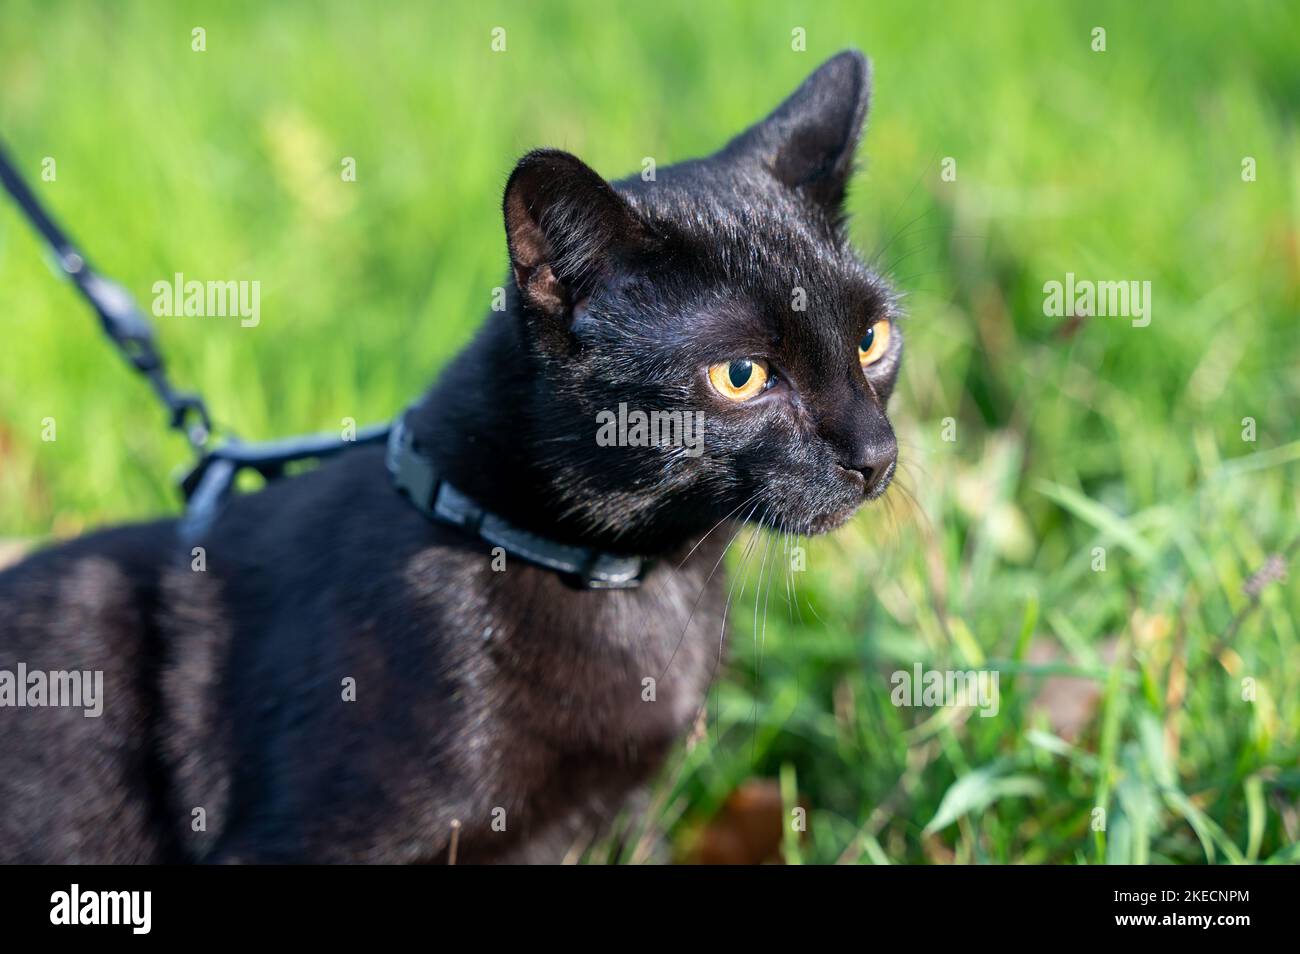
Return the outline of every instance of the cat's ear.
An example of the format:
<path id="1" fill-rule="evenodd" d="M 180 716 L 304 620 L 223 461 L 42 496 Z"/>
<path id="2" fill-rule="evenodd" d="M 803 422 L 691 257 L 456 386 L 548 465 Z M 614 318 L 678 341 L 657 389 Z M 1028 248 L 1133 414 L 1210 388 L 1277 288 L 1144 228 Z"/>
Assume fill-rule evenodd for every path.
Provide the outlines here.
<path id="1" fill-rule="evenodd" d="M 514 279 L 524 301 L 538 311 L 552 317 L 567 317 L 578 300 L 591 293 L 611 268 L 645 242 L 644 228 L 635 213 L 605 180 L 575 156 L 559 150 L 536 150 L 522 157 L 508 180 L 503 201 L 506 234 Z"/>
<path id="2" fill-rule="evenodd" d="M 821 65 L 771 114 L 733 140 L 721 153 L 724 158 L 760 163 L 780 182 L 836 216 L 853 169 L 853 160 L 868 108 L 870 88 L 870 62 L 856 50 L 845 50 Z"/>

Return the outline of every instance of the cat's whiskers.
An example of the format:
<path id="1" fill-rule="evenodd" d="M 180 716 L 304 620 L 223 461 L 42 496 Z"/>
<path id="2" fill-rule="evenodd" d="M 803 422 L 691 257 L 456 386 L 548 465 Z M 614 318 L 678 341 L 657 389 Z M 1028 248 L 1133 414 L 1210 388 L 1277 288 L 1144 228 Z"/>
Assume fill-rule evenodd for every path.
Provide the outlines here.
<path id="1" fill-rule="evenodd" d="M 720 634 L 718 658 L 715 664 L 715 675 L 721 660 L 724 646 L 726 626 L 736 582 L 741 583 L 740 595 L 742 599 L 747 584 L 749 560 L 754 548 L 754 544 L 762 530 L 767 515 L 766 510 L 754 527 L 741 559 L 741 566 L 729 586 L 720 629 Z"/>
<path id="2" fill-rule="evenodd" d="M 794 574 L 793 557 L 794 550 L 802 548 L 802 537 L 797 533 L 789 532 L 788 536 L 791 556 L 787 559 L 787 600 L 790 622 L 795 622 L 798 616 L 798 625 L 803 626 L 802 614 L 797 601 L 797 586 Z"/>
<path id="3" fill-rule="evenodd" d="M 755 502 L 746 517 L 740 521 L 702 585 L 694 603 L 672 652 L 659 677 L 661 682 L 674 661 L 696 612 L 712 578 L 725 558 L 727 553 L 754 513 L 758 508 L 760 502 Z M 750 499 L 757 496 L 756 492 Z"/>
<path id="4" fill-rule="evenodd" d="M 897 493 L 902 494 L 909 503 L 911 512 L 920 517 L 924 524 L 923 530 L 932 536 L 936 533 L 932 520 L 913 491 L 900 480 L 893 485 L 897 488 Z"/>
<path id="5" fill-rule="evenodd" d="M 879 263 L 885 252 L 897 241 L 907 235 L 910 228 L 931 213 L 932 209 L 926 209 L 914 217 L 893 233 L 889 237 L 877 250 L 867 262 L 868 269 L 877 270 L 882 274 L 888 274 L 888 269 L 878 270 Z M 941 226 L 931 226 L 930 229 L 941 228 Z M 922 232 L 927 230 L 922 228 Z"/>
<path id="6" fill-rule="evenodd" d="M 908 191 L 890 216 L 885 227 L 887 229 L 892 227 L 899 214 L 911 199 L 923 180 L 930 174 L 938 153 L 936 149 L 914 180 Z M 868 263 L 868 267 L 874 267 L 880 256 L 893 242 L 901 234 L 910 226 L 930 212 L 930 207 L 928 207 L 912 219 L 900 229 L 893 232 Z"/>
<path id="7" fill-rule="evenodd" d="M 880 274 L 888 277 L 890 281 L 897 282 L 901 284 L 912 279 L 895 277 L 894 272 L 901 263 L 912 256 L 936 247 L 940 247 L 943 243 L 940 239 L 927 241 L 908 249 L 880 270 Z M 942 240 L 984 240 L 988 236 L 975 233 L 958 233 L 945 231 Z M 914 235 L 932 231 L 946 230 L 946 226 L 937 226 L 932 228 L 922 229 L 913 232 Z M 907 292 L 899 292 L 897 297 L 904 297 Z M 924 272 L 917 275 L 926 275 L 934 272 Z M 944 271 L 942 268 L 934 271 Z"/>
<path id="8" fill-rule="evenodd" d="M 680 569 L 696 550 L 700 545 L 704 543 L 715 530 L 734 515 L 739 510 L 748 503 L 752 501 L 758 496 L 761 491 L 756 491 L 745 499 L 725 515 L 698 541 L 691 548 L 681 562 L 677 565 L 677 569 Z"/>
<path id="9" fill-rule="evenodd" d="M 929 478 L 929 472 L 923 463 L 916 459 L 918 451 L 917 445 L 902 439 L 896 438 L 900 451 L 905 450 L 911 452 L 908 456 L 900 453 L 897 463 L 897 469 L 913 472 L 924 478 Z"/>
<path id="10" fill-rule="evenodd" d="M 730 607 L 732 594 L 737 580 L 743 576 L 748 561 L 748 557 L 759 528 L 755 526 L 746 545 L 746 549 L 742 557 L 741 566 L 737 574 L 730 582 L 722 617 L 721 632 L 725 634 L 727 614 Z M 755 503 L 744 520 L 739 525 L 729 541 L 723 555 L 727 552 L 753 516 L 754 512 L 758 509 L 759 503 Z M 709 683 L 713 688 L 713 692 L 717 692 L 715 680 L 722 653 L 722 646 L 721 641 L 718 657 L 710 674 Z M 698 721 L 709 705 L 707 692 L 697 711 L 693 721 Z M 679 648 L 689 626 L 690 618 L 688 618 L 687 624 L 678 643 Z M 721 562 L 721 556 L 710 575 L 710 579 Z M 701 596 L 706 589 L 708 580 L 702 589 Z M 696 609 L 692 608 L 692 618 Z M 671 665 L 672 659 L 671 657 L 668 664 Z M 673 655 L 675 659 L 676 647 Z M 698 599 L 695 607 L 698 607 Z"/>
<path id="11" fill-rule="evenodd" d="M 894 502 L 892 496 L 887 492 L 878 500 L 883 506 L 883 512 L 886 519 L 886 523 L 892 534 L 892 545 L 897 546 L 900 542 L 900 536 L 897 515 L 893 506 Z"/>
<path id="12" fill-rule="evenodd" d="M 765 644 L 765 635 L 768 599 L 763 600 L 764 608 L 761 639 L 758 617 L 758 608 L 765 581 L 768 585 L 767 592 L 770 598 L 770 579 L 771 569 L 768 565 L 768 558 L 777 539 L 775 533 L 768 533 L 767 539 L 755 589 L 754 613 L 752 622 L 755 657 L 754 662 L 754 671 L 756 683 L 761 673 L 762 649 Z M 758 701 L 756 696 L 751 711 L 751 763 L 756 759 Z M 764 572 L 765 568 L 768 574 L 765 579 Z"/>
<path id="13" fill-rule="evenodd" d="M 769 534 L 763 557 L 759 570 L 759 580 L 755 588 L 755 602 L 753 626 L 756 655 L 756 676 L 762 658 L 757 655 L 760 651 L 759 642 L 760 638 L 758 623 L 758 605 L 764 582 L 764 571 L 768 566 L 768 560 L 774 542 L 776 538 L 773 534 Z M 764 618 L 764 637 L 765 639 L 766 606 L 765 601 Z M 770 570 L 768 570 L 768 578 L 770 582 Z"/>
<path id="14" fill-rule="evenodd" d="M 784 531 L 785 537 L 784 541 L 785 551 L 785 570 L 784 574 L 786 587 L 786 599 L 790 622 L 793 622 L 793 598 L 792 591 L 794 570 L 793 569 L 792 547 L 793 535 L 788 531 Z"/>
<path id="15" fill-rule="evenodd" d="M 766 593 L 763 600 L 763 615 L 761 632 L 756 622 L 755 628 L 757 644 L 757 652 L 755 662 L 755 677 L 756 683 L 761 676 L 761 668 L 765 652 L 766 640 L 766 625 L 772 589 L 771 580 L 771 573 L 775 569 L 776 559 L 768 569 L 766 581 Z M 751 760 L 752 762 L 757 738 L 757 698 L 755 698 L 755 705 L 753 714 Z M 783 530 L 781 537 L 781 543 L 783 548 L 787 536 Z M 775 545 L 776 539 L 774 534 L 768 546 Z M 756 592 L 755 608 L 757 613 L 758 596 Z M 779 553 L 777 559 L 782 558 Z"/>
<path id="16" fill-rule="evenodd" d="M 741 559 L 741 565 L 729 586 L 720 626 L 719 647 L 710 678 L 714 687 L 713 691 L 716 702 L 717 685 L 715 681 L 720 668 L 725 646 L 726 625 L 729 615 L 736 583 L 741 581 L 741 589 L 738 599 L 743 599 L 744 590 L 747 582 L 749 561 L 756 541 L 768 517 L 766 508 L 752 531 Z M 717 719 L 718 713 L 715 705 L 715 724 Z M 703 706 L 708 706 L 706 698 Z"/>

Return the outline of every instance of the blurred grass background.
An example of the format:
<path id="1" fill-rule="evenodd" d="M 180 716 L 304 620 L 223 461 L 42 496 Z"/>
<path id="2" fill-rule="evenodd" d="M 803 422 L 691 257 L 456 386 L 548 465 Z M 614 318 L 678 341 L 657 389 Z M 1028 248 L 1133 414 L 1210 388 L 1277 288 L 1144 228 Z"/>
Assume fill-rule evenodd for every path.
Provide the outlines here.
<path id="1" fill-rule="evenodd" d="M 262 282 L 262 321 L 159 318 L 159 333 L 177 383 L 203 392 L 218 421 L 254 439 L 384 420 L 419 391 L 474 330 L 506 270 L 498 197 L 515 158 L 538 144 L 569 148 L 611 177 L 708 152 L 771 108 L 828 54 L 856 45 L 875 60 L 873 107 L 852 200 L 854 238 L 906 292 L 908 353 L 894 407 L 907 463 L 889 501 L 834 537 L 807 542 L 807 571 L 791 574 L 761 539 L 742 557 L 730 672 L 711 700 L 707 730 L 674 761 L 656 796 L 655 819 L 670 837 L 584 848 L 589 860 L 697 857 L 758 780 L 781 778 L 775 814 L 806 808 L 807 832 L 784 838 L 788 862 L 1098 862 L 1300 861 L 1300 599 L 1294 573 L 1249 595 L 1248 579 L 1300 538 L 1300 308 L 1300 166 L 1295 107 L 1300 101 L 1300 9 L 1281 3 L 1156 4 L 918 3 L 559 3 L 220 4 L 7 0 L 0 10 L 0 134 L 43 197 L 103 269 L 149 305 L 153 282 L 173 276 Z M 55 282 L 31 233 L 7 200 L 0 209 L 0 538 L 38 540 L 176 509 L 172 478 L 187 456 L 145 388 L 110 351 L 71 287 Z M 998 716 L 892 706 L 890 674 L 920 663 L 928 669 L 997 669 L 1003 692 Z M 1044 317 L 1043 282 L 1078 278 L 1153 282 L 1152 324 Z M 58 441 L 41 442 L 44 417 L 56 418 Z M 490 50 L 492 28 L 506 28 L 506 52 Z M 342 158 L 355 157 L 357 182 L 341 180 Z M 191 51 L 192 28 L 206 29 L 206 52 Z M 793 28 L 806 29 L 807 52 L 791 50 Z M 1257 181 L 1242 181 L 1243 157 L 1255 158 Z M 56 160 L 56 181 L 40 180 L 43 158 Z M 943 158 L 956 159 L 956 181 L 940 178 Z M 1091 49 L 1096 26 L 1106 28 L 1106 52 Z"/>

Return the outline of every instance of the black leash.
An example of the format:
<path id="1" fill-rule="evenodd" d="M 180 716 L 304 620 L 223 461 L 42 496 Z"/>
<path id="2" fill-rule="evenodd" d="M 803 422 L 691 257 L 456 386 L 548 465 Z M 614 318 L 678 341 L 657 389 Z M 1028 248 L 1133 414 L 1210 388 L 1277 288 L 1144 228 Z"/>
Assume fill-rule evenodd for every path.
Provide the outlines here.
<path id="1" fill-rule="evenodd" d="M 168 380 L 163 360 L 155 346 L 152 327 L 123 287 L 105 278 L 90 267 L 86 258 L 48 215 L 18 173 L 0 144 L 0 179 L 30 222 L 49 244 L 59 268 L 77 287 L 98 315 L 104 331 L 135 369 L 147 378 L 169 413 L 169 426 L 181 432 L 197 452 L 202 453 L 211 434 L 211 421 L 205 404 L 198 396 L 177 391 Z"/>
<path id="2" fill-rule="evenodd" d="M 16 170 L 0 144 L 0 179 L 31 224 L 47 241 L 62 272 L 73 281 L 98 314 L 104 331 L 135 369 L 146 376 L 169 412 L 169 426 L 183 433 L 200 459 L 180 484 L 187 506 L 179 524 L 180 537 L 186 548 L 205 538 L 232 492 L 236 476 L 242 470 L 254 470 L 269 482 L 282 476 L 290 463 L 328 458 L 356 445 L 387 443 L 386 464 L 394 485 L 427 519 L 459 528 L 517 557 L 570 578 L 589 590 L 638 587 L 651 562 L 647 559 L 561 543 L 531 533 L 486 510 L 438 475 L 433 459 L 416 445 L 402 415 L 394 425 L 376 425 L 360 430 L 352 440 L 323 434 L 259 443 L 245 443 L 233 438 L 213 449 L 207 449 L 213 427 L 205 404 L 198 395 L 179 392 L 171 385 L 150 324 L 126 289 L 93 271 L 85 257 L 46 212 Z"/>
<path id="3" fill-rule="evenodd" d="M 180 522 L 180 536 L 188 544 L 202 539 L 212 526 L 230 496 L 236 476 L 242 470 L 253 470 L 269 481 L 282 477 L 288 464 L 309 460 L 318 460 L 336 455 L 354 446 L 384 442 L 391 428 L 386 423 L 359 430 L 354 439 L 344 439 L 331 434 L 300 436 L 270 442 L 246 443 L 233 439 L 205 454 L 181 482 L 181 489 L 187 501 L 185 513 Z"/>
<path id="4" fill-rule="evenodd" d="M 171 383 L 156 345 L 152 326 L 126 289 L 95 271 L 79 249 L 39 203 L 0 144 L 0 179 L 27 219 L 49 245 L 58 267 L 77 287 L 98 315 L 103 330 L 134 369 L 147 378 L 168 412 L 169 426 L 182 433 L 200 458 L 180 484 L 187 506 L 180 525 L 182 540 L 188 543 L 205 535 L 231 492 L 239 470 L 252 469 L 269 481 L 279 477 L 290 463 L 331 456 L 354 445 L 384 441 L 389 429 L 386 424 L 363 429 L 353 441 L 326 435 L 292 438 L 274 442 L 247 444 L 234 439 L 214 449 L 207 448 L 212 435 L 212 422 L 204 401 L 197 395 L 178 391 Z"/>

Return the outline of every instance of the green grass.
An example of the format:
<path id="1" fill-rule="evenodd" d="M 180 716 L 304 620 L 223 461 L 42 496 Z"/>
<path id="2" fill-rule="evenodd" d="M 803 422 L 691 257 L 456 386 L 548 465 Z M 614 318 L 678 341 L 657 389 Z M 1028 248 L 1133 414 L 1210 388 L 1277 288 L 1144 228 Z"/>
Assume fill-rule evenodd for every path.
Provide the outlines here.
<path id="1" fill-rule="evenodd" d="M 1284 3 L 1074 5 L 1025 1 L 985 15 L 970 3 L 706 4 L 682 0 L 620 6 L 617 17 L 577 4 L 147 4 L 8 1 L 0 12 L 0 134 L 99 266 L 149 304 L 152 282 L 173 275 L 262 281 L 262 324 L 166 317 L 157 323 L 177 382 L 202 390 L 220 422 L 253 439 L 385 419 L 417 393 L 472 332 L 506 271 L 498 194 L 515 157 L 537 144 L 570 148 L 610 177 L 710 151 L 775 103 L 824 57 L 851 44 L 874 57 L 875 87 L 862 171 L 851 196 L 855 239 L 906 291 L 908 356 L 893 407 L 906 457 L 899 490 L 840 535 L 807 542 L 807 570 L 795 573 L 764 539 L 740 557 L 731 670 L 710 701 L 708 735 L 673 764 L 657 802 L 672 845 L 685 854 L 698 825 L 746 778 L 781 778 L 785 804 L 808 806 L 807 835 L 787 838 L 789 860 L 884 862 L 1300 861 L 1300 573 L 1264 588 L 1255 607 L 1242 583 L 1300 537 L 1300 159 L 1294 109 L 1300 98 L 1300 11 Z M 0 206 L 0 537 L 47 538 L 175 508 L 172 476 L 187 457 L 141 384 L 111 354 L 71 289 L 50 277 L 41 249 L 8 203 Z M 1071 333 L 1043 311 L 1043 282 L 1078 277 L 1153 282 L 1151 326 L 1097 317 Z M 999 715 L 892 706 L 890 674 L 920 663 L 928 669 L 996 669 L 1003 688 Z M 1091 698 L 1070 732 L 1035 703 L 1048 676 L 1066 674 Z M 489 50 L 494 26 L 507 28 L 507 52 Z M 808 52 L 791 51 L 791 28 L 806 28 Z M 357 182 L 340 180 L 343 156 L 356 157 Z M 1107 51 L 1091 51 L 1092 27 L 1107 28 Z M 38 181 L 44 156 L 57 160 L 57 180 Z M 207 52 L 190 51 L 194 26 L 207 29 Z M 41 442 L 44 417 L 56 418 L 58 441 Z M 956 158 L 956 181 L 940 178 L 943 157 Z M 1242 181 L 1244 156 L 1256 159 L 1257 181 Z"/>

